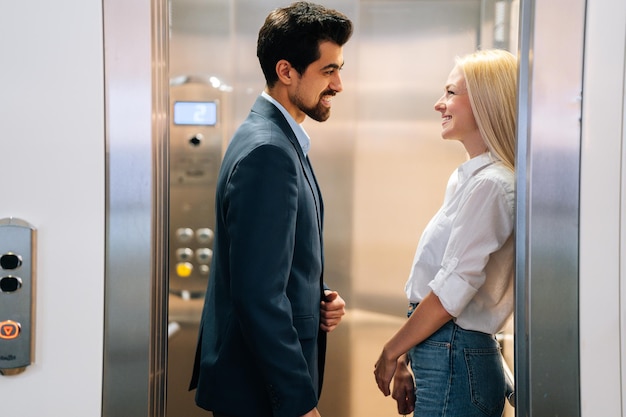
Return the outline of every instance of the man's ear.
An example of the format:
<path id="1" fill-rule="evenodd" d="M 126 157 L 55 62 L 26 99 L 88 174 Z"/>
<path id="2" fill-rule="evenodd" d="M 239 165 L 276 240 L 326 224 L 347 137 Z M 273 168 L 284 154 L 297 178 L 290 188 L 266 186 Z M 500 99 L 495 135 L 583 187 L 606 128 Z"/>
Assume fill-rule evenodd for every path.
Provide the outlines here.
<path id="1" fill-rule="evenodd" d="M 287 60 L 282 59 L 277 62 L 276 67 L 276 72 L 278 76 L 280 82 L 286 85 L 290 85 L 292 82 L 293 67 L 291 65 Z"/>

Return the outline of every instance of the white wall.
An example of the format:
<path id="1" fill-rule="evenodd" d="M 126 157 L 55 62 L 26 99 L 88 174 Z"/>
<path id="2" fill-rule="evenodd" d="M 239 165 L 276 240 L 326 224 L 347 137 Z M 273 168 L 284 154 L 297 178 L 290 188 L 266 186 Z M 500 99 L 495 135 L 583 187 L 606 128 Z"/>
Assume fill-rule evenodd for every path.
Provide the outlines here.
<path id="1" fill-rule="evenodd" d="M 0 201 L 0 218 L 12 216 L 24 219 L 36 226 L 38 242 L 35 363 L 18 376 L 0 376 L 0 415 L 8 417 L 30 417 L 43 415 L 87 417 L 99 416 L 101 407 L 104 275 L 105 171 L 102 2 L 97 0 L 22 0 L 0 2 L 0 79 L 2 83 L 0 97 L 0 175 L 2 186 Z"/>
<path id="2" fill-rule="evenodd" d="M 622 405 L 624 390 L 623 379 L 626 371 L 624 345 L 626 334 L 626 322 L 620 318 L 626 315 L 626 307 L 620 304 L 620 299 L 626 300 L 624 265 L 620 265 L 620 259 L 625 259 L 626 227 L 626 150 L 623 143 L 625 112 L 625 87 L 626 3 L 622 0 L 588 0 L 585 51 L 581 177 L 580 268 L 581 417 L 612 416 L 626 416 Z"/>

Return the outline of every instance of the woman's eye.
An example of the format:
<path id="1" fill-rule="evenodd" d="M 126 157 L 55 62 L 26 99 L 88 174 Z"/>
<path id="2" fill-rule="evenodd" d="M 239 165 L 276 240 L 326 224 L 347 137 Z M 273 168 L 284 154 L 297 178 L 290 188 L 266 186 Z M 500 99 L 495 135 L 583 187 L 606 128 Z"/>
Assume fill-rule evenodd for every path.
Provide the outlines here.
<path id="1" fill-rule="evenodd" d="M 448 96 L 456 94 L 451 90 L 446 90 L 446 95 Z"/>

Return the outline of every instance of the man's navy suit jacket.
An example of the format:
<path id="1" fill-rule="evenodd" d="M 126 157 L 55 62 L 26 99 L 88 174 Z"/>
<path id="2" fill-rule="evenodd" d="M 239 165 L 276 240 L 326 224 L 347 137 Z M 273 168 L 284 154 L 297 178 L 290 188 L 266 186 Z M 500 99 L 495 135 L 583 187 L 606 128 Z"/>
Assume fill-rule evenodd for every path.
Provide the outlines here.
<path id="1" fill-rule="evenodd" d="M 197 387 L 196 402 L 202 408 L 235 417 L 292 417 L 302 415 L 317 405 L 323 375 L 326 335 L 320 328 L 320 303 L 323 291 L 323 244 L 322 235 L 323 205 L 320 192 L 310 164 L 283 114 L 268 99 L 258 97 L 247 118 L 234 135 L 225 153 L 217 183 L 215 242 L 207 292 L 202 316 L 191 388 Z"/>

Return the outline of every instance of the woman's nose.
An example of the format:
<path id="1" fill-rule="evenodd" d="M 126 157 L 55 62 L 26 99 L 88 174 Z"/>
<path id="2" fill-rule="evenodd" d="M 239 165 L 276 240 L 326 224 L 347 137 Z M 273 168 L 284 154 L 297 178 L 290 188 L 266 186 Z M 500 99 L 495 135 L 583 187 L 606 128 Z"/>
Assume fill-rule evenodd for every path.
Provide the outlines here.
<path id="1" fill-rule="evenodd" d="M 434 110 L 437 111 L 444 111 L 445 109 L 445 105 L 443 102 L 442 98 L 440 98 L 434 105 Z"/>

